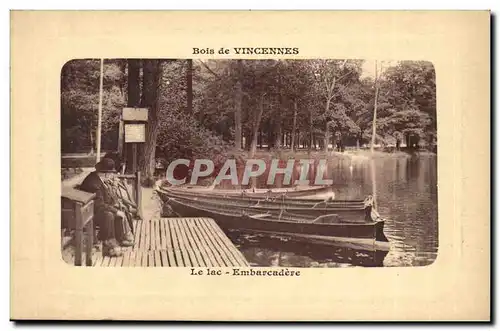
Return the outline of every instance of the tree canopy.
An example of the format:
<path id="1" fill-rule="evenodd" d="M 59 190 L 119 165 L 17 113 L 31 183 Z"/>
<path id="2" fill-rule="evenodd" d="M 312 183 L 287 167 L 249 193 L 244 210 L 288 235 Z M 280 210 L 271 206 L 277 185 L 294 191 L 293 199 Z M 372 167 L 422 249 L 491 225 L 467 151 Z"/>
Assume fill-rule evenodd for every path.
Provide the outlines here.
<path id="1" fill-rule="evenodd" d="M 328 150 L 328 146 L 361 146 L 370 142 L 374 109 L 375 83 L 373 76 L 363 76 L 363 60 L 161 60 L 157 59 L 117 60 L 105 59 L 104 63 L 102 150 L 116 150 L 118 142 L 118 126 L 122 108 L 126 106 L 141 106 L 149 108 L 153 119 L 148 125 L 148 140 L 142 150 L 141 168 L 151 175 L 156 161 L 166 162 L 179 157 L 210 157 L 241 149 L 255 151 L 257 147 L 271 149 L 295 148 Z M 377 144 L 435 147 L 436 143 L 436 91 L 434 66 L 426 61 L 401 61 L 384 67 L 378 79 L 379 92 L 377 104 L 376 139 Z M 63 68 L 61 74 L 61 138 L 63 152 L 94 152 L 99 91 L 100 60 L 85 59 L 69 61 Z"/>

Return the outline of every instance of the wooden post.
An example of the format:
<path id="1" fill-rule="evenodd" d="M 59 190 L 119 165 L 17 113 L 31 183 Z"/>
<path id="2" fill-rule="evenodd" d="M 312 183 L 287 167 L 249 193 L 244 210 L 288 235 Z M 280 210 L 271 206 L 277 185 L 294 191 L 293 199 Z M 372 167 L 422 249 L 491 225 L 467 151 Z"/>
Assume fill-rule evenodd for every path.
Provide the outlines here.
<path id="1" fill-rule="evenodd" d="M 136 201 L 138 210 L 137 211 L 138 214 L 141 219 L 143 218 L 142 211 L 142 194 L 141 179 L 141 175 L 140 171 L 137 171 L 136 174 Z"/>
<path id="2" fill-rule="evenodd" d="M 94 244 L 93 241 L 94 237 L 94 233 L 93 216 L 88 222 L 86 226 L 87 237 L 86 256 L 86 265 L 88 266 L 92 266 L 92 249 Z"/>
<path id="3" fill-rule="evenodd" d="M 123 147 L 124 141 L 124 124 L 123 119 L 120 119 L 119 125 L 118 140 L 118 153 L 121 155 L 123 155 L 124 145 Z"/>
<path id="4" fill-rule="evenodd" d="M 75 206 L 75 261 L 75 266 L 81 266 L 82 264 L 82 256 L 83 236 L 83 231 L 82 208 L 82 204 L 78 202 L 77 202 Z"/>
<path id="5" fill-rule="evenodd" d="M 132 173 L 136 173 L 137 171 L 137 145 L 136 143 L 132 143 L 132 158 L 133 162 L 132 167 Z"/>

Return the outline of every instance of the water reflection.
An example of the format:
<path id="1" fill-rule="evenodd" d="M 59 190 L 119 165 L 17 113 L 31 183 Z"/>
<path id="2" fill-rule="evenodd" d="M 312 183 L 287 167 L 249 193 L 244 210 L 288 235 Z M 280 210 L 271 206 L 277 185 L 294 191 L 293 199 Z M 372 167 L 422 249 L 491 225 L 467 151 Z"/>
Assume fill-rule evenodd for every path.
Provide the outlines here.
<path id="1" fill-rule="evenodd" d="M 357 266 L 372 267 L 383 266 L 383 262 L 388 252 L 358 250 L 342 247 L 310 244 L 305 242 L 300 242 L 286 238 L 261 235 L 242 234 L 237 231 L 232 231 L 227 234 L 236 246 L 246 257 L 250 256 L 251 265 L 258 266 L 306 267 L 340 267 Z"/>
<path id="2" fill-rule="evenodd" d="M 230 236 L 239 246 L 246 258 L 252 263 L 263 266 L 326 266 L 331 267 L 354 266 L 421 266 L 430 264 L 436 259 L 438 248 L 437 195 L 437 156 L 430 154 L 423 154 L 416 156 L 405 155 L 376 157 L 373 162 L 376 186 L 377 207 L 382 217 L 386 218 L 385 232 L 392 244 L 391 252 L 374 257 L 364 255 L 368 252 L 361 252 L 340 248 L 324 249 L 304 244 L 234 233 Z M 370 158 L 354 155 L 354 156 L 337 159 L 330 163 L 325 177 L 334 180 L 335 193 L 337 199 L 354 199 L 371 194 L 374 187 Z"/>

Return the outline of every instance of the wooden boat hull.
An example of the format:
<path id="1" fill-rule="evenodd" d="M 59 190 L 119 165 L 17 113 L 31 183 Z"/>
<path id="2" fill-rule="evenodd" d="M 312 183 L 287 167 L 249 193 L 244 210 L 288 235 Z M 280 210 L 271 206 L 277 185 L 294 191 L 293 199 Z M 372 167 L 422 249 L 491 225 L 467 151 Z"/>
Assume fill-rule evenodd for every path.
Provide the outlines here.
<path id="1" fill-rule="evenodd" d="M 221 228 L 229 230 L 233 229 L 255 231 L 266 233 L 280 234 L 294 236 L 319 241 L 335 243 L 335 238 L 366 239 L 366 243 L 373 242 L 373 247 L 376 241 L 381 242 L 389 242 L 383 232 L 384 222 L 378 220 L 367 223 L 336 223 L 332 224 L 314 223 L 309 222 L 303 223 L 271 220 L 272 221 L 250 215 L 223 212 L 200 207 L 195 204 L 173 199 L 169 199 L 168 203 L 174 212 L 180 216 L 185 217 L 208 217 L 214 219 Z"/>
<path id="2" fill-rule="evenodd" d="M 167 202 L 171 198 L 178 200 L 207 204 L 219 205 L 224 206 L 252 211 L 256 213 L 277 212 L 285 211 L 292 214 L 317 217 L 327 214 L 336 214 L 343 218 L 353 220 L 366 221 L 370 221 L 371 206 L 357 205 L 352 207 L 344 206 L 314 207 L 308 205 L 282 204 L 278 202 L 262 201 L 246 201 L 243 199 L 220 198 L 196 196 L 196 197 L 188 195 L 174 193 L 173 191 L 164 191 L 160 190 L 156 191 L 163 201 Z"/>
<path id="3" fill-rule="evenodd" d="M 330 206 L 343 207 L 343 206 L 351 208 L 357 206 L 362 207 L 366 202 L 366 200 L 357 199 L 359 200 L 329 200 L 325 199 L 321 200 L 317 199 L 289 198 L 284 196 L 280 197 L 263 197 L 243 195 L 227 195 L 220 193 L 214 193 L 215 190 L 206 190 L 206 192 L 200 192 L 179 188 L 164 188 L 158 188 L 157 191 L 167 194 L 167 195 L 178 196 L 197 198 L 208 198 L 225 201 L 229 199 L 234 201 L 247 202 L 245 203 L 255 202 L 267 203 L 269 204 L 273 203 L 302 206 L 311 206 L 325 207 Z"/>
<path id="4" fill-rule="evenodd" d="M 249 189 L 244 190 L 230 189 L 214 189 L 195 186 L 182 186 L 177 189 L 182 189 L 186 191 L 202 194 L 209 192 L 211 194 L 217 194 L 227 196 L 234 196 L 269 197 L 285 196 L 289 198 L 294 198 L 309 197 L 312 199 L 316 195 L 333 193 L 333 189 L 331 186 L 311 187 L 301 189 L 289 188 L 261 189 L 257 189 L 253 190 Z M 325 199 L 324 198 L 316 198 L 318 199 Z"/>

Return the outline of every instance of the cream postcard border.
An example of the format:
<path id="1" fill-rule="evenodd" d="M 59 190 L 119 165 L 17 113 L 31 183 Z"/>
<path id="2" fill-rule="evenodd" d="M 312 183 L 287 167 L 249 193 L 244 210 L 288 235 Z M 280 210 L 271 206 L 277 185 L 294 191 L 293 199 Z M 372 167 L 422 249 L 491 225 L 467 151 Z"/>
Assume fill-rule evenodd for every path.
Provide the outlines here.
<path id="1" fill-rule="evenodd" d="M 11 15 L 11 125 L 12 132 L 11 177 L 11 319 L 245 320 L 484 320 L 490 317 L 490 204 L 489 168 L 490 164 L 489 121 L 490 99 L 490 13 L 486 11 L 465 12 L 355 11 L 330 12 L 310 11 L 204 12 L 120 11 L 13 11 Z M 439 249 L 437 261 L 427 267 L 302 269 L 301 276 L 290 278 L 260 277 L 192 277 L 187 268 L 78 268 L 65 264 L 60 258 L 60 69 L 67 60 L 78 58 L 237 58 L 237 56 L 192 56 L 192 47 L 299 47 L 300 55 L 280 58 L 348 58 L 394 60 L 429 60 L 435 65 L 437 80 Z M 244 56 L 239 58 L 263 58 Z"/>

